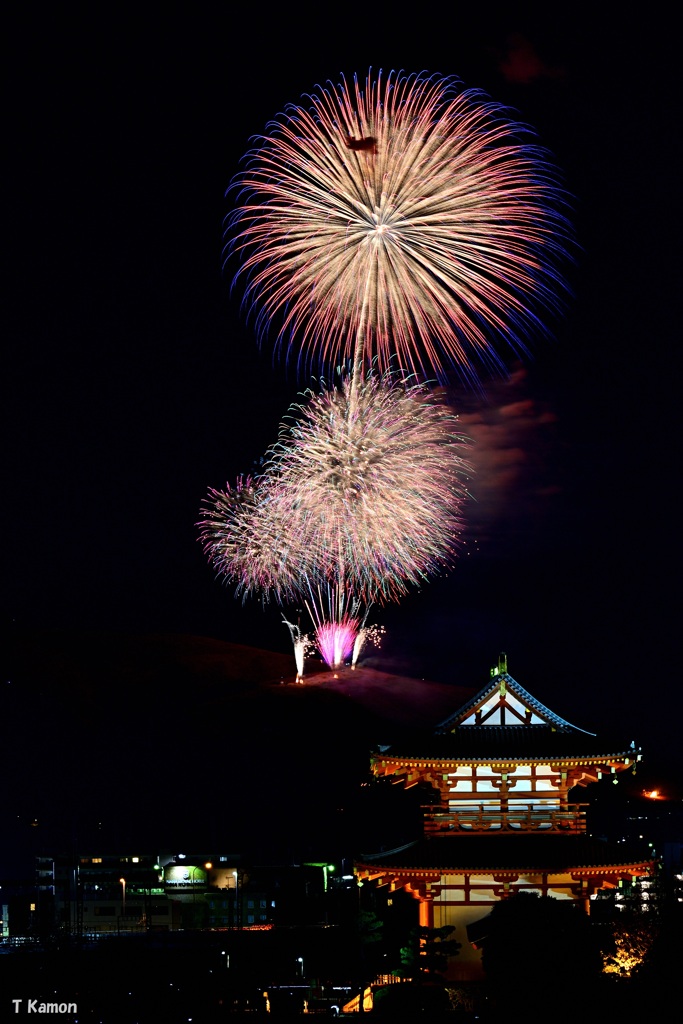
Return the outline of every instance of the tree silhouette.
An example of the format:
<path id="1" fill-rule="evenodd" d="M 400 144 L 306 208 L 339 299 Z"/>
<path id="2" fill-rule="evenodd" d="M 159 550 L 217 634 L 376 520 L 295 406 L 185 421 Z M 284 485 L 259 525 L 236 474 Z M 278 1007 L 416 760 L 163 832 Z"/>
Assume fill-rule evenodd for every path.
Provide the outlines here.
<path id="1" fill-rule="evenodd" d="M 459 942 L 448 937 L 455 931 L 454 926 L 444 926 L 440 928 L 417 927 L 411 931 L 409 943 L 401 949 L 401 961 L 404 974 L 418 980 L 427 976 L 432 978 L 437 974 L 443 974 L 447 967 L 449 958 L 457 955 L 461 947 Z"/>
<path id="2" fill-rule="evenodd" d="M 546 1015 L 555 1019 L 569 1019 L 583 1013 L 588 994 L 601 978 L 602 962 L 598 943 L 586 912 L 574 902 L 531 893 L 520 893 L 495 904 L 487 919 L 480 923 L 484 933 L 478 943 L 482 949 L 482 961 L 491 1002 L 499 1014 L 537 1014 L 540 1021 Z"/>
<path id="3" fill-rule="evenodd" d="M 363 996 L 365 988 L 371 982 L 377 971 L 379 945 L 382 941 L 384 924 L 374 911 L 360 909 L 357 921 L 359 960 L 358 964 L 359 1012 L 363 1012 Z"/>

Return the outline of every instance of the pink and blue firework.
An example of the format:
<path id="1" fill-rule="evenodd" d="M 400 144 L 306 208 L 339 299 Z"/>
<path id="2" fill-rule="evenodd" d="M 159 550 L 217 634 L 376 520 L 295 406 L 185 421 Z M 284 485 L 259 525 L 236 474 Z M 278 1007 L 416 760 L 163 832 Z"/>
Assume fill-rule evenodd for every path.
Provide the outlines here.
<path id="1" fill-rule="evenodd" d="M 572 235 L 566 215 L 566 198 L 551 160 L 535 142 L 531 129 L 512 120 L 508 111 L 477 90 L 465 89 L 458 80 L 432 74 L 368 73 L 366 80 L 318 86 L 301 104 L 288 106 L 267 128 L 247 157 L 246 168 L 233 183 L 238 205 L 226 224 L 226 251 L 242 261 L 237 276 L 246 280 L 246 304 L 256 310 L 259 335 L 273 329 L 287 356 L 294 352 L 301 367 L 378 366 L 385 371 L 395 361 L 405 371 L 442 376 L 449 365 L 470 383 L 484 372 L 500 372 L 505 355 L 525 353 L 528 340 L 544 330 L 543 323 L 556 313 L 564 291 L 563 272 Z"/>

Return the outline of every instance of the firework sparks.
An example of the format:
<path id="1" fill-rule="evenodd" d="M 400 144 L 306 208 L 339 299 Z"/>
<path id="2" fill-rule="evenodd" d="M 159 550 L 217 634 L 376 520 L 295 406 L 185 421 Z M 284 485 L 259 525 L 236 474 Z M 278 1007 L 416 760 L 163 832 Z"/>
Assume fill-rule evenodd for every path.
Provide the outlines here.
<path id="1" fill-rule="evenodd" d="M 200 537 L 206 556 L 218 574 L 236 585 L 237 593 L 245 597 L 257 593 L 266 596 L 271 593 L 280 601 L 297 593 L 301 574 L 307 564 L 308 553 L 300 547 L 299 537 L 277 518 L 274 507 L 270 499 L 271 490 L 268 479 L 261 477 L 241 476 L 234 487 L 227 486 L 225 491 L 210 489 L 201 509 L 203 518 L 199 521 Z"/>
<path id="2" fill-rule="evenodd" d="M 316 88 L 304 105 L 290 105 L 248 155 L 247 168 L 235 181 L 239 204 L 228 222 L 226 252 L 237 252 L 246 281 L 247 302 L 259 307 L 257 322 L 260 335 L 274 321 L 280 345 L 289 348 L 297 338 L 303 360 L 333 367 L 351 362 L 358 370 L 376 360 L 384 370 L 395 356 L 406 371 L 442 373 L 446 365 L 454 364 L 464 379 L 473 380 L 481 368 L 499 370 L 503 361 L 498 349 L 524 352 L 526 340 L 542 330 L 538 313 L 555 311 L 563 288 L 561 272 L 571 234 L 564 212 L 565 202 L 555 170 L 526 127 L 512 121 L 505 109 L 475 90 L 465 90 L 455 78 L 393 72 L 386 76 L 368 74 L 364 89 L 357 80 Z"/>
<path id="3" fill-rule="evenodd" d="M 383 626 L 372 625 L 362 627 L 357 634 L 354 644 L 351 661 L 351 666 L 354 670 L 359 657 L 366 644 L 371 643 L 378 649 L 381 645 L 381 641 L 386 631 Z"/>

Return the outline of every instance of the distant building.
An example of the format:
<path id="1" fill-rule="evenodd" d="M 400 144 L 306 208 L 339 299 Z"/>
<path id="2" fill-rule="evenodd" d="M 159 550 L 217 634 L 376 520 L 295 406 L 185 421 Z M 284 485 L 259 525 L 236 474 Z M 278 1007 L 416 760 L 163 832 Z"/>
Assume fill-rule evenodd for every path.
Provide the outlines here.
<path id="1" fill-rule="evenodd" d="M 480 921 L 494 903 L 522 890 L 579 902 L 589 910 L 589 898 L 600 890 L 649 875 L 655 867 L 650 855 L 625 844 L 608 844 L 586 834 L 585 803 L 569 803 L 569 792 L 608 776 L 615 778 L 641 759 L 635 746 L 602 739 L 570 724 L 539 702 L 507 673 L 507 658 L 502 655 L 487 685 L 428 736 L 381 750 L 373 760 L 373 774 L 400 782 L 406 787 L 428 783 L 437 801 L 425 811 L 423 838 L 393 851 L 364 856 L 356 865 L 357 878 L 409 891 L 420 901 L 420 924 L 428 927 L 455 926 L 454 936 L 462 945 L 459 956 L 452 961 L 450 978 L 463 980 L 481 977 L 480 955 L 472 943 L 484 927 Z"/>
<path id="2" fill-rule="evenodd" d="M 239 854 L 193 853 L 168 853 L 157 855 L 146 853 L 111 854 L 102 851 L 75 856 L 61 855 L 36 857 L 36 882 L 26 880 L 3 889 L 4 902 L 0 906 L 0 928 L 4 939 L 19 937 L 36 941 L 57 934 L 91 938 L 108 935 L 160 931 L 254 929 L 271 928 L 275 925 L 313 924 L 323 921 L 328 864 L 264 866 L 248 866 Z"/>
<path id="3" fill-rule="evenodd" d="M 52 900 L 52 931 L 95 937 L 100 935 L 165 930 L 246 928 L 271 924 L 275 901 L 265 893 L 254 889 L 239 856 L 234 854 L 107 854 L 103 852 L 94 855 L 37 857 L 37 888 L 43 904 Z"/>

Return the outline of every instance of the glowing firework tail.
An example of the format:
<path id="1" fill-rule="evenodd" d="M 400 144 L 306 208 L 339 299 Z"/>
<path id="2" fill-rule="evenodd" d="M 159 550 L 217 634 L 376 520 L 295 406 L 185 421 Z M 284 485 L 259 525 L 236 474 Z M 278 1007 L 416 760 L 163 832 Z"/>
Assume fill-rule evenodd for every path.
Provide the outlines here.
<path id="1" fill-rule="evenodd" d="M 296 678 L 297 683 L 303 681 L 306 654 L 309 653 L 313 645 L 309 637 L 301 632 L 300 625 L 291 623 L 283 617 L 283 622 L 288 627 L 294 648 L 295 661 L 297 673 Z"/>
<path id="2" fill-rule="evenodd" d="M 440 374 L 448 364 L 456 366 L 463 379 L 473 380 L 481 368 L 499 370 L 504 352 L 524 353 L 528 338 L 543 332 L 543 314 L 555 313 L 564 287 L 561 271 L 572 234 L 564 214 L 566 203 L 556 171 L 528 128 L 511 120 L 508 111 L 478 91 L 464 89 L 459 81 L 432 74 L 381 73 L 314 89 L 302 105 L 291 105 L 271 123 L 247 157 L 247 168 L 233 182 L 237 205 L 227 224 L 226 251 L 240 258 L 248 305 L 256 308 L 259 335 L 272 326 L 287 355 L 296 344 L 300 363 L 331 367 L 352 363 L 357 372 L 377 358 L 380 369 L 388 369 L 395 356 L 402 370 Z"/>

